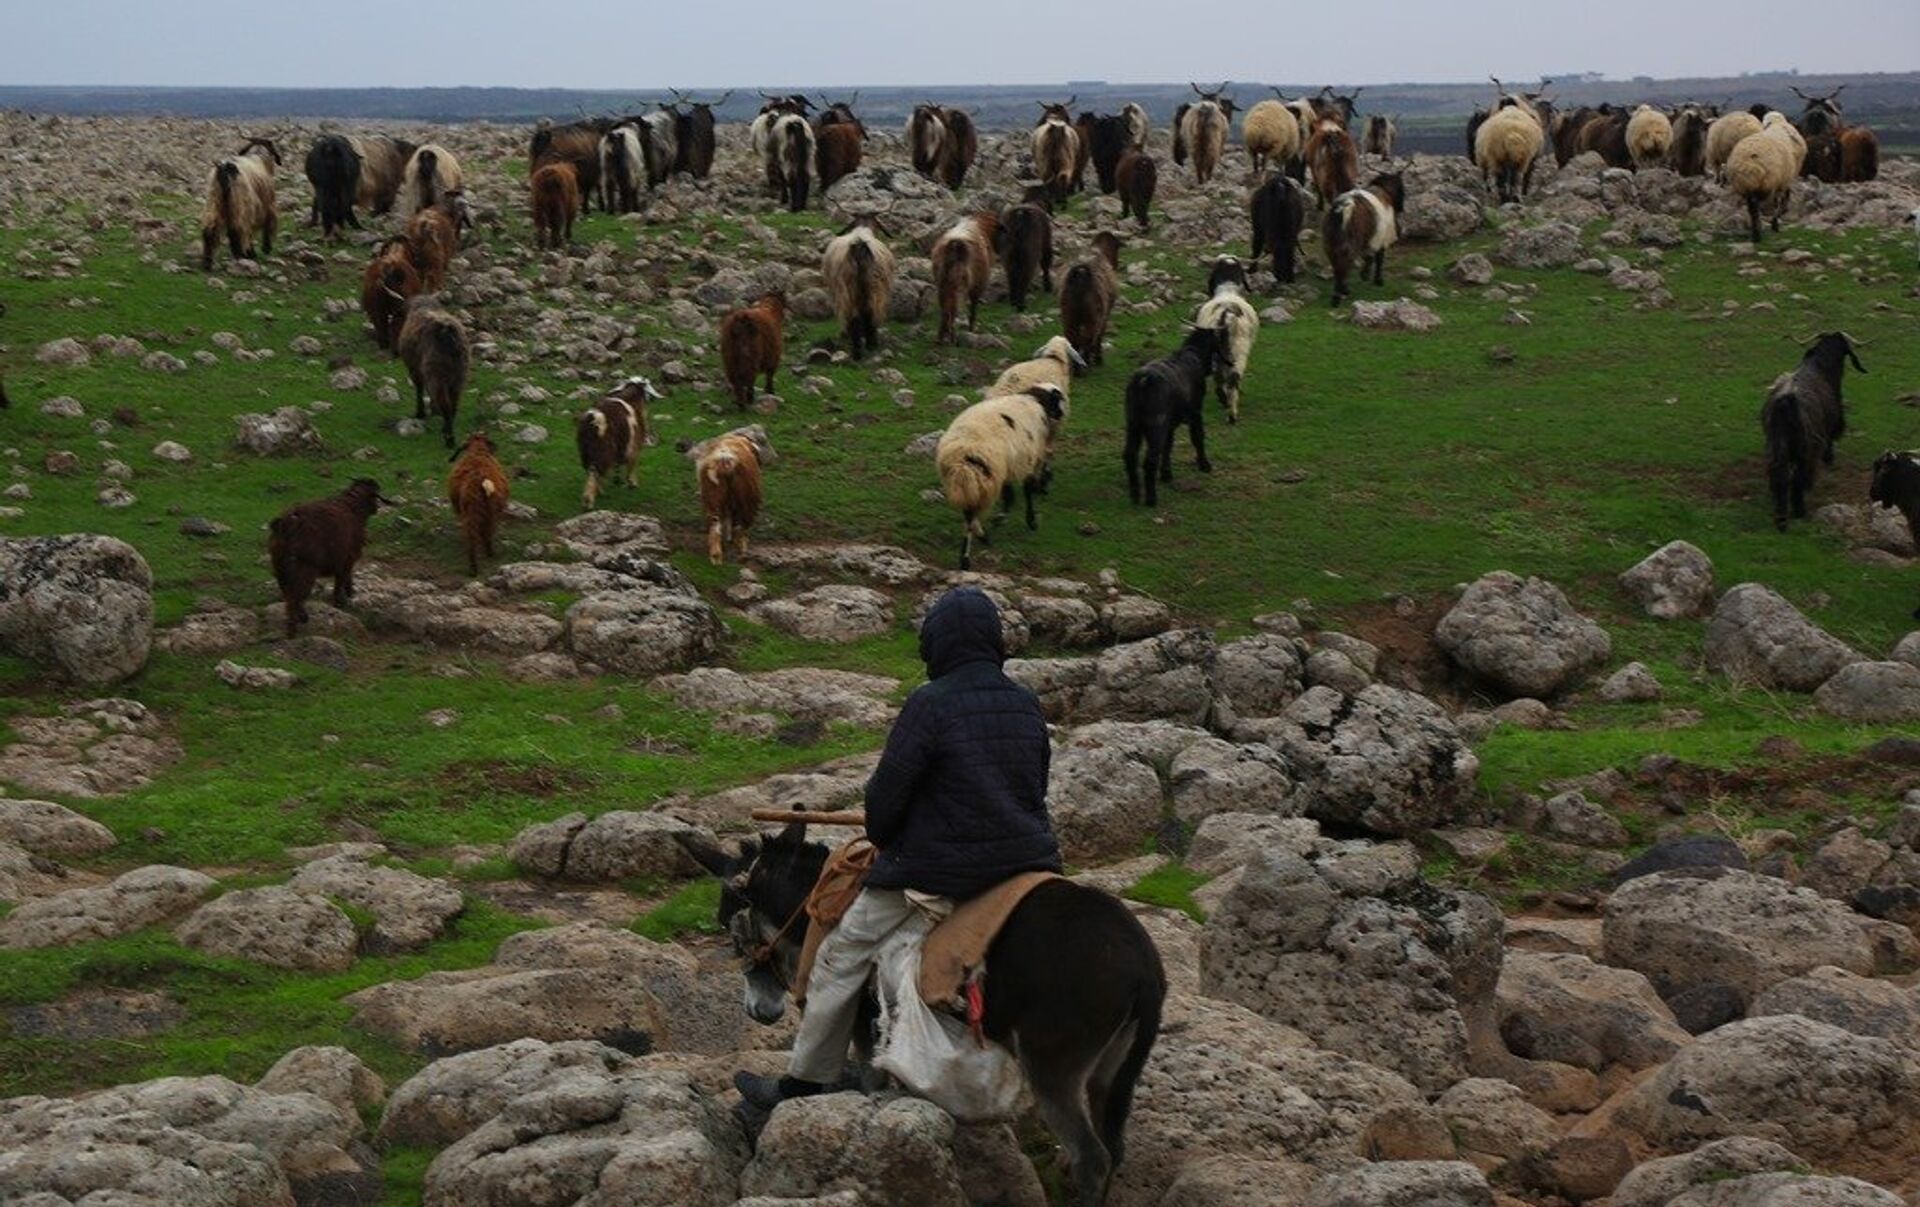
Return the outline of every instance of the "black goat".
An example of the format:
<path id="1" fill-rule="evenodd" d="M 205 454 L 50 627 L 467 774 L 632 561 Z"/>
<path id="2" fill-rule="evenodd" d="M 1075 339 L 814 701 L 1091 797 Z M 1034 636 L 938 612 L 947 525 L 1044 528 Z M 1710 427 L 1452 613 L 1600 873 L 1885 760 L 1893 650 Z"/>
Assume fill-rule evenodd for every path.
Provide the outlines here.
<path id="1" fill-rule="evenodd" d="M 1188 426 L 1198 469 L 1204 473 L 1212 470 L 1204 448 L 1204 403 L 1208 377 L 1219 368 L 1225 350 L 1222 330 L 1210 327 L 1191 328 L 1183 345 L 1170 356 L 1143 365 L 1132 374 L 1126 388 L 1126 427 L 1124 459 L 1131 502 L 1142 503 L 1141 448 L 1145 444 L 1144 503 L 1157 507 L 1157 482 L 1171 482 L 1171 447 L 1175 428 Z"/>
<path id="2" fill-rule="evenodd" d="M 1052 218 L 1041 197 L 1035 196 L 1031 201 L 1006 207 L 993 240 L 1005 274 L 1009 299 L 1016 311 L 1024 311 L 1034 276 L 1037 269 L 1044 291 L 1052 293 L 1053 241 Z"/>
<path id="3" fill-rule="evenodd" d="M 1833 442 L 1846 431 L 1841 386 L 1846 359 L 1860 372 L 1866 372 L 1856 353 L 1857 342 L 1843 332 L 1820 334 L 1807 349 L 1797 369 L 1774 380 L 1760 413 L 1767 449 L 1769 487 L 1773 498 L 1775 527 L 1784 533 L 1791 518 L 1807 517 L 1805 495 L 1812 486 L 1820 463 L 1831 465 L 1834 459 Z"/>
<path id="4" fill-rule="evenodd" d="M 1122 154 L 1131 148 L 1132 130 L 1128 119 L 1122 115 L 1097 115 L 1087 126 L 1088 151 L 1101 194 L 1111 195 L 1116 190 L 1116 169 Z"/>
<path id="5" fill-rule="evenodd" d="M 1295 281 L 1297 246 L 1304 223 L 1304 192 L 1301 186 L 1281 172 L 1271 172 L 1253 194 L 1250 203 L 1250 215 L 1252 231 L 1252 257 L 1257 260 L 1264 252 L 1271 255 L 1273 275 L 1280 281 L 1290 283 Z"/>
<path id="6" fill-rule="evenodd" d="M 1897 509 L 1904 515 L 1913 543 L 1920 549 L 1920 452 L 1912 451 L 1905 452 L 1885 451 L 1875 460 L 1868 498 L 1876 504 Z M 1915 608 L 1913 616 L 1920 620 L 1920 608 Z"/>
<path id="7" fill-rule="evenodd" d="M 325 237 L 331 237 L 347 226 L 360 229 L 353 211 L 361 172 L 361 157 L 347 137 L 339 135 L 325 135 L 317 139 L 304 160 L 304 173 L 314 189 L 308 225 L 320 224 Z"/>

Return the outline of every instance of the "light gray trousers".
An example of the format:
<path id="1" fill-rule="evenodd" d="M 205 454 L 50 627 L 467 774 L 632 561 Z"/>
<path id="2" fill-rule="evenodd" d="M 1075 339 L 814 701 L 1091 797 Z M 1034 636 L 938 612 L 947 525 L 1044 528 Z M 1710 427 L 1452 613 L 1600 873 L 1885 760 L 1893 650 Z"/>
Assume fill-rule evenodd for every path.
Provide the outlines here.
<path id="1" fill-rule="evenodd" d="M 932 917 L 900 890 L 869 888 L 863 889 L 837 925 L 820 943 L 808 983 L 806 1008 L 794 1040 L 788 1074 L 799 1079 L 828 1085 L 839 1080 L 845 1066 L 862 995 L 882 943 L 906 927 L 925 932 L 932 928 Z"/>

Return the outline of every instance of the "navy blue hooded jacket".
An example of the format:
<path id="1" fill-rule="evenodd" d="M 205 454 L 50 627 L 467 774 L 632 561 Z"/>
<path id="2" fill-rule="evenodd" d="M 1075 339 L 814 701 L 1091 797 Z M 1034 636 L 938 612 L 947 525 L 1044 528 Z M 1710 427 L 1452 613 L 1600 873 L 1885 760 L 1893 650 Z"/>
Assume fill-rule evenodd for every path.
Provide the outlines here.
<path id="1" fill-rule="evenodd" d="M 979 588 L 961 587 L 948 592 L 929 610 L 920 632 L 920 650 L 930 681 L 908 697 L 865 792 L 866 830 L 881 852 L 866 881 L 871 887 L 916 890 L 959 898 L 970 897 L 1020 872 L 1061 869 L 1061 859 L 1045 807 L 1050 751 L 1045 721 L 1036 697 L 1001 671 L 1005 659 L 999 610 Z"/>

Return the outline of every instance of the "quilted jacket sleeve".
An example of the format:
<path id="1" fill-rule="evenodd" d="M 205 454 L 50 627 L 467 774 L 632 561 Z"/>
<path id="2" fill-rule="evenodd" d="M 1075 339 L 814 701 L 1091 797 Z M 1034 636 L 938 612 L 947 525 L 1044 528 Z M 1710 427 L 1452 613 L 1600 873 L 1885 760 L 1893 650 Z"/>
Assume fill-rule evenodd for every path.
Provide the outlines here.
<path id="1" fill-rule="evenodd" d="M 925 696 L 916 692 L 907 701 L 889 734 L 885 749 L 865 789 L 866 832 L 870 840 L 883 850 L 904 829 L 917 782 L 927 765 L 931 745 Z"/>

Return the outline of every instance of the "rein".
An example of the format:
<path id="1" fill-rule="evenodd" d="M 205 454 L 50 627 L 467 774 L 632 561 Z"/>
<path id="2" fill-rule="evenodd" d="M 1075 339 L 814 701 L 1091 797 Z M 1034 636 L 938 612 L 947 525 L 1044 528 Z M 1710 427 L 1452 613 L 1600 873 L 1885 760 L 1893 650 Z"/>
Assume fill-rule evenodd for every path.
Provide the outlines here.
<path id="1" fill-rule="evenodd" d="M 758 945 L 748 954 L 746 963 L 749 968 L 762 965 L 775 965 L 774 957 L 777 946 L 782 939 L 786 937 L 793 927 L 806 913 L 807 899 L 803 898 L 778 929 L 772 937 Z"/>

